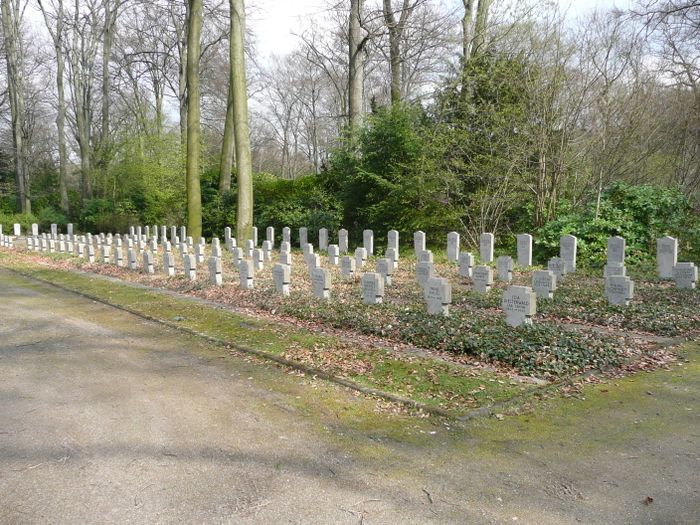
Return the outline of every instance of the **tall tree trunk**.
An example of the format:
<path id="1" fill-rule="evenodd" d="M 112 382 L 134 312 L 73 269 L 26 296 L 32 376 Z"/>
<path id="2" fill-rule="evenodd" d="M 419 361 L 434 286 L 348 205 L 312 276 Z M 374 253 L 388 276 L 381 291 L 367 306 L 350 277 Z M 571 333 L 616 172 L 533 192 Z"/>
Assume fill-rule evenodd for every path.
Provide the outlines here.
<path id="1" fill-rule="evenodd" d="M 203 0 L 188 0 L 189 8 L 187 48 L 188 50 L 186 68 L 187 90 L 187 141 L 186 176 L 187 198 L 187 227 L 194 240 L 202 236 L 202 221 L 200 177 L 200 87 L 199 68 L 201 44 L 200 40 L 202 21 Z"/>
<path id="2" fill-rule="evenodd" d="M 474 3 L 479 0 L 463 0 L 464 10 L 464 14 L 462 20 L 462 69 L 461 80 L 462 86 L 460 94 L 463 105 L 468 101 L 471 95 L 470 83 L 468 76 L 468 65 L 472 50 L 473 38 L 473 29 Z"/>
<path id="3" fill-rule="evenodd" d="M 400 102 L 402 98 L 401 88 L 402 80 L 401 42 L 407 21 L 415 5 L 411 6 L 409 0 L 403 0 L 400 17 L 397 21 L 393 8 L 391 0 L 383 0 L 383 13 L 389 36 L 390 77 L 391 76 L 390 86 L 391 100 L 392 104 L 396 104 Z"/>
<path id="4" fill-rule="evenodd" d="M 220 163 L 219 191 L 222 193 L 230 191 L 231 187 L 231 175 L 234 159 L 235 144 L 234 123 L 233 84 L 235 83 L 234 66 L 234 42 L 232 37 L 234 30 L 234 10 L 233 1 L 230 0 L 230 17 L 229 58 L 230 62 L 229 69 L 229 83 L 227 101 L 227 108 Z"/>
<path id="5" fill-rule="evenodd" d="M 20 32 L 21 18 L 19 1 L 1 0 L 1 13 L 6 55 L 8 92 L 11 112 L 11 123 L 14 151 L 15 177 L 18 207 L 22 213 L 31 213 L 31 203 L 27 178 L 26 155 L 25 96 L 22 63 L 21 36 Z"/>
<path id="6" fill-rule="evenodd" d="M 483 52 L 483 48 L 485 41 L 485 35 L 488 23 L 488 17 L 491 0 L 478 0 L 478 4 L 476 14 L 476 19 L 474 29 L 474 34 L 470 53 L 479 52 Z"/>
<path id="7" fill-rule="evenodd" d="M 111 0 L 104 0 L 104 22 L 102 38 L 102 84 L 101 89 L 102 93 L 101 112 L 101 127 L 100 144 L 98 160 L 101 169 L 106 169 L 110 147 L 110 105 L 111 77 L 109 69 L 109 65 L 111 60 L 113 37 L 113 31 L 116 20 L 118 5 L 113 5 Z"/>
<path id="8" fill-rule="evenodd" d="M 248 100 L 244 48 L 245 26 L 245 11 L 244 0 L 230 0 L 231 14 L 233 18 L 231 29 L 231 45 L 232 79 L 234 126 L 238 192 L 237 223 L 237 233 L 240 243 L 252 238 L 253 214 L 253 194 L 252 165 L 248 117 Z"/>
<path id="9" fill-rule="evenodd" d="M 69 205 L 67 189 L 67 154 L 65 134 L 65 122 L 66 108 L 64 83 L 65 67 L 63 48 L 64 44 L 64 33 L 63 29 L 64 19 L 64 7 L 63 0 L 56 0 L 56 23 L 54 28 L 51 23 L 48 14 L 43 5 L 42 0 L 38 0 L 38 4 L 42 13 L 47 28 L 52 38 L 55 50 L 57 71 L 56 81 L 58 101 L 56 122 L 58 138 L 59 170 L 59 186 L 60 206 L 63 212 L 69 214 Z"/>
<path id="10" fill-rule="evenodd" d="M 364 69 L 364 40 L 362 36 L 361 19 L 360 15 L 364 0 L 350 0 L 349 31 L 348 35 L 349 53 L 348 94 L 348 109 L 349 125 L 351 129 L 357 127 L 361 121 L 363 116 Z"/>

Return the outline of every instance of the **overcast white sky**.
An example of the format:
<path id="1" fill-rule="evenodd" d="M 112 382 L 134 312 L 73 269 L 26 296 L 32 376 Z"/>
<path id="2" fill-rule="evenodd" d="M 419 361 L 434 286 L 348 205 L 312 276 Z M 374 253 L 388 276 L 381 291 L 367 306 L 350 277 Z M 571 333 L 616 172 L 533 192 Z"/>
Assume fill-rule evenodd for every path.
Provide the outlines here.
<path id="1" fill-rule="evenodd" d="M 259 56 L 264 57 L 272 53 L 279 54 L 284 54 L 294 49 L 299 41 L 293 34 L 301 32 L 309 18 L 320 13 L 324 10 L 324 0 L 254 0 L 250 3 L 253 8 L 248 17 L 248 22 L 255 35 Z M 563 10 L 568 9 L 571 16 L 576 16 L 596 7 L 627 6 L 630 2 L 626 0 L 557 0 Z M 457 0 L 448 0 L 451 4 Z"/>

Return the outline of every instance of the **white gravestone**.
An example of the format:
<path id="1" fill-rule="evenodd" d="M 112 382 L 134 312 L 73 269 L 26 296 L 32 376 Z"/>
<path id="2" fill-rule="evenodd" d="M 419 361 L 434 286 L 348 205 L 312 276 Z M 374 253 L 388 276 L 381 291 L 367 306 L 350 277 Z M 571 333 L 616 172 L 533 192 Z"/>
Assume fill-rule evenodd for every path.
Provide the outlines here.
<path id="1" fill-rule="evenodd" d="M 95 261 L 95 253 L 94 246 L 90 243 L 87 247 L 87 254 L 88 262 L 92 265 Z"/>
<path id="2" fill-rule="evenodd" d="M 330 299 L 331 275 L 327 269 L 321 268 L 314 268 L 311 272 L 311 278 L 314 297 L 324 299 Z"/>
<path id="3" fill-rule="evenodd" d="M 361 279 L 362 299 L 364 304 L 379 304 L 383 302 L 384 292 L 384 278 L 379 274 L 370 272 L 362 275 Z"/>
<path id="4" fill-rule="evenodd" d="M 341 274 L 345 280 L 353 279 L 355 275 L 356 266 L 354 258 L 346 255 L 342 257 L 341 262 Z"/>
<path id="5" fill-rule="evenodd" d="M 137 252 L 133 249 L 129 249 L 127 253 L 128 261 L 128 266 L 129 270 L 136 271 L 138 270 Z"/>
<path id="6" fill-rule="evenodd" d="M 449 315 L 449 306 L 451 303 L 451 286 L 448 280 L 444 278 L 431 277 L 426 283 L 423 288 L 424 292 L 424 298 L 426 302 L 428 314 L 433 315 Z"/>
<path id="7" fill-rule="evenodd" d="M 416 265 L 416 279 L 418 283 L 421 287 L 425 287 L 428 280 L 434 277 L 434 270 L 432 262 L 417 262 Z"/>
<path id="8" fill-rule="evenodd" d="M 300 248 L 303 248 L 308 242 L 308 228 L 304 227 L 300 227 L 302 228 L 299 228 L 299 244 Z"/>
<path id="9" fill-rule="evenodd" d="M 321 228 L 318 233 L 319 237 L 319 250 L 322 251 L 327 251 L 328 247 L 328 230 L 325 228 Z"/>
<path id="10" fill-rule="evenodd" d="M 238 267 L 240 282 L 240 288 L 249 290 L 254 288 L 254 268 L 252 260 L 243 260 L 239 263 Z"/>
<path id="11" fill-rule="evenodd" d="M 629 277 L 621 276 L 614 276 L 605 278 L 605 294 L 610 304 L 622 306 L 627 306 L 633 297 L 634 295 L 634 283 Z"/>
<path id="12" fill-rule="evenodd" d="M 609 238 L 607 242 L 607 263 L 615 263 L 624 264 L 625 260 L 625 250 L 626 244 L 625 239 L 619 236 L 615 236 Z"/>
<path id="13" fill-rule="evenodd" d="M 663 279 L 668 279 L 673 277 L 673 269 L 677 262 L 678 248 L 678 240 L 670 236 L 666 236 L 657 239 L 657 264 L 658 276 Z"/>
<path id="14" fill-rule="evenodd" d="M 39 231 L 38 224 L 34 223 L 33 225 L 32 223 L 32 234 L 33 236 L 37 236 L 39 235 Z"/>
<path id="15" fill-rule="evenodd" d="M 397 250 L 393 248 L 388 248 L 386 252 L 385 256 L 390 262 L 393 271 L 396 271 L 398 268 L 398 250 Z"/>
<path id="16" fill-rule="evenodd" d="M 431 250 L 424 250 L 418 254 L 418 262 L 428 262 L 433 263 L 433 254 Z"/>
<path id="17" fill-rule="evenodd" d="M 279 259 L 279 263 L 288 266 L 291 270 L 292 261 L 292 257 L 290 252 L 286 251 L 280 251 Z"/>
<path id="18" fill-rule="evenodd" d="M 195 248 L 195 255 L 197 263 L 198 264 L 200 264 L 204 262 L 204 248 L 201 244 L 197 244 Z"/>
<path id="19" fill-rule="evenodd" d="M 209 277 L 209 282 L 214 285 L 221 286 L 223 282 L 222 271 L 222 262 L 220 258 L 211 256 L 208 261 Z"/>
<path id="20" fill-rule="evenodd" d="M 624 264 L 620 263 L 614 263 L 612 262 L 604 265 L 604 277 L 621 276 L 626 276 L 626 268 Z"/>
<path id="21" fill-rule="evenodd" d="M 57 238 L 58 234 L 58 228 L 57 224 L 51 224 L 50 231 L 51 229 L 51 236 L 54 240 Z"/>
<path id="22" fill-rule="evenodd" d="M 276 292 L 284 296 L 289 296 L 290 292 L 290 278 L 291 274 L 289 265 L 278 263 L 273 267 L 272 274 Z"/>
<path id="23" fill-rule="evenodd" d="M 282 234 L 282 241 L 284 242 L 291 243 L 291 229 L 288 227 L 283 227 Z"/>
<path id="24" fill-rule="evenodd" d="M 244 255 L 243 249 L 238 247 L 234 247 L 232 251 L 232 259 L 233 265 L 237 268 L 241 261 L 245 258 Z"/>
<path id="25" fill-rule="evenodd" d="M 314 249 L 312 244 L 311 243 L 307 243 L 302 246 L 302 252 L 305 258 L 309 255 L 314 253 Z"/>
<path id="26" fill-rule="evenodd" d="M 503 294 L 502 303 L 502 307 L 506 315 L 506 322 L 509 326 L 516 327 L 523 325 L 532 325 L 532 317 L 536 312 L 536 295 L 529 286 L 509 286 Z"/>
<path id="27" fill-rule="evenodd" d="M 549 270 L 538 270 L 532 273 L 532 288 L 539 299 L 553 299 L 553 293 L 556 289 L 556 276 L 554 272 Z"/>
<path id="28" fill-rule="evenodd" d="M 272 245 L 270 241 L 267 240 L 263 241 L 262 246 L 263 260 L 266 262 L 270 262 L 272 259 Z"/>
<path id="29" fill-rule="evenodd" d="M 102 263 L 105 264 L 109 264 L 110 254 L 110 247 L 107 245 L 102 245 L 101 248 Z"/>
<path id="30" fill-rule="evenodd" d="M 494 237 L 493 233 L 482 233 L 480 236 L 480 263 L 486 263 L 493 262 L 494 252 Z"/>
<path id="31" fill-rule="evenodd" d="M 447 234 L 447 257 L 449 262 L 458 262 L 458 259 L 460 251 L 460 237 L 459 233 L 453 231 Z"/>
<path id="32" fill-rule="evenodd" d="M 487 266 L 479 265 L 474 268 L 472 273 L 473 287 L 476 292 L 482 293 L 486 293 L 491 290 L 493 283 L 493 269 Z"/>
<path id="33" fill-rule="evenodd" d="M 270 247 L 273 248 L 275 243 L 275 234 L 274 227 L 270 226 L 269 225 L 266 229 L 266 241 L 270 242 Z"/>
<path id="34" fill-rule="evenodd" d="M 163 253 L 163 271 L 167 276 L 171 277 L 175 275 L 175 268 L 174 255 L 170 251 Z"/>
<path id="35" fill-rule="evenodd" d="M 258 247 L 258 228 L 254 226 L 252 228 L 252 238 L 254 246 Z"/>
<path id="36" fill-rule="evenodd" d="M 575 272 L 576 268 L 577 252 L 577 237 L 570 235 L 565 235 L 560 237 L 560 257 L 565 263 L 566 269 L 565 273 L 570 273 Z"/>
<path id="37" fill-rule="evenodd" d="M 333 266 L 338 266 L 339 262 L 340 251 L 339 250 L 339 246 L 335 244 L 328 245 L 327 251 L 329 264 Z"/>
<path id="38" fill-rule="evenodd" d="M 367 249 L 363 247 L 358 247 L 355 251 L 355 257 L 356 267 L 358 270 L 364 266 L 367 260 Z"/>
<path id="39" fill-rule="evenodd" d="M 143 269 L 146 274 L 154 274 L 154 265 L 153 254 L 150 252 L 143 252 Z"/>
<path id="40" fill-rule="evenodd" d="M 499 280 L 506 282 L 512 282 L 513 263 L 513 259 L 509 256 L 499 256 L 497 259 L 497 275 Z"/>
<path id="41" fill-rule="evenodd" d="M 280 251 L 285 251 L 291 253 L 292 249 L 291 248 L 291 243 L 287 241 L 282 241 L 280 244 Z"/>
<path id="42" fill-rule="evenodd" d="M 698 276 L 698 270 L 694 263 L 690 262 L 680 262 L 675 265 L 672 272 L 672 276 L 675 281 L 677 287 L 683 289 L 695 289 Z"/>
<path id="43" fill-rule="evenodd" d="M 516 236 L 517 248 L 517 262 L 519 266 L 524 267 L 532 266 L 532 245 L 533 239 L 530 234 L 520 234 Z"/>
<path id="44" fill-rule="evenodd" d="M 376 272 L 382 276 L 384 280 L 384 284 L 387 286 L 391 286 L 391 276 L 393 273 L 393 268 L 391 263 L 388 258 L 381 258 L 376 260 Z"/>
<path id="45" fill-rule="evenodd" d="M 185 276 L 192 281 L 196 280 L 196 259 L 194 255 L 184 255 L 183 258 L 183 264 Z"/>
<path id="46" fill-rule="evenodd" d="M 363 246 L 366 251 L 367 255 L 374 255 L 374 235 L 373 230 L 365 229 L 367 230 L 363 230 Z"/>
<path id="47" fill-rule="evenodd" d="M 15 237 L 17 237 L 21 236 L 21 225 L 17 223 L 16 222 L 13 226 L 13 233 Z"/>
<path id="48" fill-rule="evenodd" d="M 123 253 L 123 251 L 121 247 L 117 246 L 114 250 L 113 260 L 115 265 L 120 268 L 124 266 Z"/>
<path id="49" fill-rule="evenodd" d="M 348 237 L 348 231 L 345 229 L 340 229 L 338 232 L 338 246 L 341 254 L 347 254 L 349 250 Z"/>
<path id="50" fill-rule="evenodd" d="M 553 271 L 557 278 L 558 282 L 562 281 L 565 276 L 567 272 L 567 264 L 563 258 L 559 257 L 552 257 L 548 262 L 547 269 Z"/>
<path id="51" fill-rule="evenodd" d="M 472 253 L 466 252 L 460 252 L 458 263 L 459 263 L 459 276 L 467 278 L 471 278 L 472 276 L 474 264 L 474 257 Z"/>
<path id="52" fill-rule="evenodd" d="M 254 240 L 248 240 L 246 241 L 245 250 L 245 257 L 250 260 L 253 256 L 253 250 L 255 249 L 255 245 L 253 241 Z"/>
<path id="53" fill-rule="evenodd" d="M 399 232 L 396 230 L 389 230 L 387 237 L 387 249 L 394 249 L 398 254 L 399 250 Z"/>
<path id="54" fill-rule="evenodd" d="M 253 258 L 252 256 L 255 271 L 259 271 L 263 270 L 264 266 L 264 259 L 262 250 L 257 248 L 253 250 Z"/>
<path id="55" fill-rule="evenodd" d="M 414 232 L 413 236 L 414 242 L 414 252 L 416 256 L 425 251 L 426 247 L 426 236 L 424 232 L 419 230 L 419 231 Z"/>
<path id="56" fill-rule="evenodd" d="M 307 267 L 310 274 L 313 270 L 313 269 L 321 267 L 320 266 L 320 258 L 319 254 L 311 253 L 306 258 Z"/>

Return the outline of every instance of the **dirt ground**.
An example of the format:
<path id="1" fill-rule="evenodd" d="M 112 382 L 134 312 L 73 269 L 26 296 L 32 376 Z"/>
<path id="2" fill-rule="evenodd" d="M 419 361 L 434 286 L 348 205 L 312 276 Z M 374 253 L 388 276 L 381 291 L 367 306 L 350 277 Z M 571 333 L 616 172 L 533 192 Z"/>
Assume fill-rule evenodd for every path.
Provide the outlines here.
<path id="1" fill-rule="evenodd" d="M 696 524 L 700 515 L 700 349 L 696 343 L 686 345 L 671 370 L 661 370 L 586 388 L 582 399 L 562 398 L 537 403 L 531 412 L 520 416 L 480 419 L 461 424 L 375 412 L 376 402 L 327 383 L 293 374 L 98 303 L 0 270 L 0 523 L 288 523 L 303 524 L 505 523 Z"/>

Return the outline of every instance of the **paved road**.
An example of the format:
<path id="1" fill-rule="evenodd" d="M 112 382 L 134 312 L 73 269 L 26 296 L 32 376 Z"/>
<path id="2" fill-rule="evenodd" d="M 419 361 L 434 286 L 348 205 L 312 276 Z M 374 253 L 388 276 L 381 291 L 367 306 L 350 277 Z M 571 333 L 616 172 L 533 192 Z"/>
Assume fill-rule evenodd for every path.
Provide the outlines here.
<path id="1" fill-rule="evenodd" d="M 461 430 L 448 430 L 427 422 L 371 415 L 370 403 L 341 389 L 288 374 L 277 368 L 230 355 L 225 350 L 86 299 L 0 271 L 0 523 L 319 523 L 375 524 L 384 523 L 697 523 L 700 511 L 700 368 L 696 356 L 684 367 L 615 384 L 585 401 L 557 401 L 540 413 L 500 421 L 480 420 Z M 358 413 L 357 424 L 346 413 Z"/>

